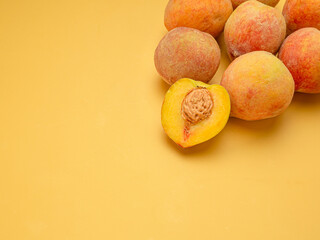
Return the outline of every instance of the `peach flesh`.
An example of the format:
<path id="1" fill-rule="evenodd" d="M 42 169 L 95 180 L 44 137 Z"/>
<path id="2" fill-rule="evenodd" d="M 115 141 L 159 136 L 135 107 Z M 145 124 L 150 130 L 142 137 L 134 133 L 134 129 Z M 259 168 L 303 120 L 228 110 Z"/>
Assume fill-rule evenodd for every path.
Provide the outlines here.
<path id="1" fill-rule="evenodd" d="M 161 110 L 161 122 L 165 132 L 175 143 L 185 148 L 190 147 L 208 140 L 217 135 L 224 127 L 229 119 L 230 109 L 230 99 L 228 93 L 222 86 L 214 84 L 212 86 L 199 81 L 195 81 L 191 79 L 184 78 L 179 80 L 173 84 L 167 92 Z"/>

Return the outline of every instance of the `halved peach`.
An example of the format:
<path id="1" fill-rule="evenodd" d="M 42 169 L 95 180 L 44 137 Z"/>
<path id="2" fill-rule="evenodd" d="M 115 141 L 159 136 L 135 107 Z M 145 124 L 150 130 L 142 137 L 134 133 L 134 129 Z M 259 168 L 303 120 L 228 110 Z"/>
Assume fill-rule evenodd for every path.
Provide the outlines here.
<path id="1" fill-rule="evenodd" d="M 171 86 L 166 95 L 162 106 L 161 117 L 162 125 L 167 135 L 176 143 L 184 148 L 190 147 L 206 141 L 217 135 L 224 127 L 229 119 L 230 109 L 230 98 L 225 88 L 219 85 L 209 85 L 202 82 L 185 78 L 179 80 Z"/>

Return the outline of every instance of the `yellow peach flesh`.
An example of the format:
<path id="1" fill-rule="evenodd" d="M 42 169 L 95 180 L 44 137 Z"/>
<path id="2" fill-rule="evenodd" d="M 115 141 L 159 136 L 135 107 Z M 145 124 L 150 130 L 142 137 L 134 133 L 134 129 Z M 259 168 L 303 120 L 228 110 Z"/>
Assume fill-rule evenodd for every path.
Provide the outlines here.
<path id="1" fill-rule="evenodd" d="M 166 95 L 163 103 L 161 117 L 163 127 L 168 136 L 179 145 L 185 148 L 190 147 L 208 140 L 218 134 L 224 127 L 228 120 L 230 112 L 230 100 L 227 92 L 221 85 L 210 85 L 189 79 L 181 79 L 171 86 Z M 185 98 L 192 90 L 199 88 L 204 88 L 210 92 L 213 104 L 212 107 L 212 114 L 206 118 L 195 124 L 190 124 L 184 119 L 182 111 L 182 105 Z"/>

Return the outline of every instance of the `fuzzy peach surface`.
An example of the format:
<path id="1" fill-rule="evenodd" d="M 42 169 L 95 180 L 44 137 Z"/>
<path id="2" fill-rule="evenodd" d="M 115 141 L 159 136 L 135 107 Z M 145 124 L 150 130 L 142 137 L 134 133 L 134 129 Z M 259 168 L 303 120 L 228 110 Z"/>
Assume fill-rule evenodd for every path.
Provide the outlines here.
<path id="1" fill-rule="evenodd" d="M 320 1 L 318 0 L 287 0 L 284 6 L 283 10 L 283 14 L 285 18 L 287 24 L 288 32 L 290 33 L 298 29 L 308 27 L 314 27 L 320 30 Z"/>
<path id="2" fill-rule="evenodd" d="M 277 5 L 280 0 L 257 0 L 260 2 L 267 5 L 274 7 Z M 232 0 L 233 7 L 235 8 L 239 6 L 241 4 L 247 1 L 248 0 Z"/>
<path id="3" fill-rule="evenodd" d="M 294 93 L 294 81 L 289 71 L 280 60 L 270 53 L 263 51 L 256 51 L 241 56 L 232 62 L 224 73 L 221 83 L 227 90 L 230 96 L 231 102 L 231 116 L 246 120 L 257 120 L 269 118 L 277 116 L 283 112 L 290 104 Z"/>
<path id="4" fill-rule="evenodd" d="M 164 22 L 166 27 L 169 31 L 177 27 L 188 27 L 197 29 L 201 31 L 206 32 L 210 34 L 215 37 L 219 35 L 223 30 L 225 23 L 233 10 L 231 1 L 229 0 L 170 0 L 166 8 L 165 13 Z"/>
<path id="5" fill-rule="evenodd" d="M 281 12 L 274 8 L 261 3 L 257 1 L 247 1 L 239 6 L 231 15 L 226 24 L 224 33 L 225 41 L 228 53 L 231 59 L 238 57 L 241 55 L 249 52 L 262 50 L 273 53 L 277 52 L 286 35 L 286 26 L 284 18 L 281 13 Z"/>
<path id="6" fill-rule="evenodd" d="M 219 46 L 215 39 L 211 35 L 192 28 L 180 27 L 172 30 L 164 36 L 164 37 L 160 42 L 155 52 L 154 59 L 155 65 L 158 72 L 166 82 L 170 85 L 182 78 L 190 78 L 198 81 L 209 82 L 216 72 L 219 66 L 221 54 Z"/>
<path id="7" fill-rule="evenodd" d="M 279 54 L 279 57 L 287 67 L 291 73 L 294 79 L 295 83 L 295 88 L 297 92 L 312 93 L 320 93 L 320 31 L 315 28 L 303 28 L 293 33 L 286 39 L 281 47 Z"/>

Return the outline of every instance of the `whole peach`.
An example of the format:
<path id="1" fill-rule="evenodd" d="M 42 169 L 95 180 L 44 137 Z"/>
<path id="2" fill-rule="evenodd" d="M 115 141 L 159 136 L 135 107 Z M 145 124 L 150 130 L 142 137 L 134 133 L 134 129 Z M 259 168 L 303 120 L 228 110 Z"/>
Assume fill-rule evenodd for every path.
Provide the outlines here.
<path id="1" fill-rule="evenodd" d="M 192 28 L 179 27 L 167 33 L 160 42 L 155 52 L 154 59 L 155 65 L 158 72 L 166 82 L 170 85 L 182 78 L 189 78 L 207 83 L 212 79 L 218 68 L 221 54 L 219 46 L 216 41 L 211 35 Z"/>
<path id="2" fill-rule="evenodd" d="M 274 7 L 277 5 L 280 0 L 257 0 L 260 2 L 267 5 Z M 233 7 L 235 8 L 237 7 L 244 2 L 248 0 L 231 0 L 232 2 Z"/>
<path id="3" fill-rule="evenodd" d="M 206 32 L 210 34 L 214 37 L 218 36 L 222 31 L 224 27 L 225 23 L 233 10 L 231 1 L 229 0 L 170 0 L 167 5 L 165 12 L 164 22 L 166 27 L 169 31 L 177 27 L 187 27 L 194 28 Z"/>
<path id="4" fill-rule="evenodd" d="M 262 50 L 273 53 L 277 52 L 286 35 L 286 27 L 285 20 L 280 11 L 274 8 L 261 3 L 257 1 L 247 1 L 240 5 L 230 16 L 225 26 L 224 36 L 227 49 L 229 56 L 232 60 L 241 55 L 249 52 Z"/>
<path id="5" fill-rule="evenodd" d="M 283 63 L 276 57 L 270 53 L 263 51 L 257 51 L 242 55 L 231 63 L 225 72 L 222 79 L 221 85 L 226 88 L 230 96 L 231 102 L 231 116 L 246 120 L 258 120 L 265 119 L 277 116 L 283 112 L 289 105 L 291 103 L 294 92 L 294 81 L 289 71 Z"/>
<path id="6" fill-rule="evenodd" d="M 288 33 L 290 33 L 297 30 L 298 29 L 308 27 L 314 27 L 320 30 L 320 1 L 318 0 L 287 0 L 285 3 L 283 10 L 283 14 L 287 23 Z"/>
<path id="7" fill-rule="evenodd" d="M 320 31 L 315 28 L 303 28 L 291 34 L 284 42 L 280 49 L 279 53 L 279 57 L 287 67 L 291 73 L 295 82 L 295 88 L 297 92 L 312 93 L 320 93 Z"/>

